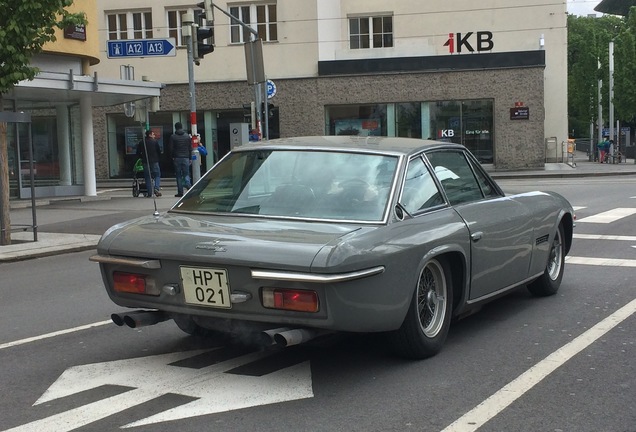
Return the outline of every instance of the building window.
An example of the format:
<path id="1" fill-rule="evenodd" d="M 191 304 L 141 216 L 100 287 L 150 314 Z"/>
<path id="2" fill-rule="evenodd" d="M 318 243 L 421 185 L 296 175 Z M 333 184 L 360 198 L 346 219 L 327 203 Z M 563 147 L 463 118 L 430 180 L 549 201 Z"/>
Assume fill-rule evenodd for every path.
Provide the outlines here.
<path id="1" fill-rule="evenodd" d="M 370 136 L 388 136 L 387 129 L 387 104 L 379 104 L 377 105 L 358 105 L 332 106 L 326 107 L 327 125 L 329 135 L 347 135 Z"/>
<path id="2" fill-rule="evenodd" d="M 363 105 L 341 105 L 325 107 L 326 135 L 392 136 L 429 139 L 463 144 L 474 154 L 481 163 L 493 163 L 494 155 L 494 102 L 491 98 L 480 100 L 407 102 L 391 104 Z"/>
<path id="3" fill-rule="evenodd" d="M 177 46 L 185 46 L 186 44 L 184 36 L 182 34 L 182 16 L 189 11 L 187 10 L 167 10 L 167 22 L 169 37 L 174 38 L 176 42 Z M 200 9 L 193 9 L 193 15 L 196 21 L 198 21 L 197 17 L 204 11 Z"/>
<path id="4" fill-rule="evenodd" d="M 278 41 L 277 28 L 277 21 L 276 4 L 263 4 L 253 5 L 233 6 L 229 8 L 229 13 L 243 22 L 249 25 L 258 32 L 259 38 L 265 41 Z M 233 22 L 230 26 L 230 37 L 231 43 L 243 43 L 250 40 L 251 33 L 239 24 Z"/>
<path id="5" fill-rule="evenodd" d="M 109 40 L 141 39 L 146 39 L 153 38 L 152 21 L 152 14 L 149 12 L 128 12 L 107 14 L 108 32 L 108 36 Z"/>
<path id="6" fill-rule="evenodd" d="M 371 16 L 369 17 L 357 17 L 349 18 L 350 49 L 380 48 L 393 46 L 392 16 Z"/>

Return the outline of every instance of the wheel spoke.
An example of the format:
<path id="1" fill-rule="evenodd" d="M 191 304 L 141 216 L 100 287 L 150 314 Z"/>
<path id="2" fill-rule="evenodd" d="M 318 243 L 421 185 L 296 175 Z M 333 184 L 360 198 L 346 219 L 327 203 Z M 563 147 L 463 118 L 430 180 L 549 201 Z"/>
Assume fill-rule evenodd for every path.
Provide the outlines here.
<path id="1" fill-rule="evenodd" d="M 424 270 L 421 275 L 418 287 L 417 302 L 417 308 L 420 324 L 423 331 L 428 337 L 435 337 L 442 325 L 445 315 L 445 303 L 446 287 L 442 269 L 436 265 L 429 264 Z"/>

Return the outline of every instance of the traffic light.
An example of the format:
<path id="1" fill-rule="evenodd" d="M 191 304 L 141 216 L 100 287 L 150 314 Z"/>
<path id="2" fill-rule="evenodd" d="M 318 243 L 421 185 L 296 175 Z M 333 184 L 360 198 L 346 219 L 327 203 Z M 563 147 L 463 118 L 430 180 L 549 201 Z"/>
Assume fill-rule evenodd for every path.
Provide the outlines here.
<path id="1" fill-rule="evenodd" d="M 208 24 L 206 25 L 211 26 L 212 26 L 214 21 L 212 0 L 206 0 L 203 2 L 201 2 L 197 4 L 197 8 L 198 7 L 204 10 L 205 11 L 198 16 L 204 18 L 205 18 Z"/>
<path id="2" fill-rule="evenodd" d="M 199 14 L 199 18 L 200 26 L 195 26 L 196 31 L 193 32 L 193 52 L 195 62 L 198 66 L 200 58 L 201 60 L 205 55 L 214 51 L 214 32 L 213 27 L 214 21 L 212 0 L 206 0 L 196 5 L 205 11 Z"/>
<path id="3" fill-rule="evenodd" d="M 202 28 L 198 27 L 200 28 L 196 28 L 196 32 L 195 40 L 193 45 L 194 49 L 194 57 L 195 61 L 202 59 L 205 55 L 214 51 L 214 45 L 213 40 L 214 33 L 213 28 Z"/>
<path id="4" fill-rule="evenodd" d="M 273 104 L 269 103 L 267 105 L 267 112 L 265 109 L 265 104 L 263 103 L 261 103 L 261 112 L 263 116 L 263 119 L 265 114 L 269 117 L 267 118 L 271 118 L 274 116 L 275 112 L 276 111 L 274 111 L 276 107 Z"/>

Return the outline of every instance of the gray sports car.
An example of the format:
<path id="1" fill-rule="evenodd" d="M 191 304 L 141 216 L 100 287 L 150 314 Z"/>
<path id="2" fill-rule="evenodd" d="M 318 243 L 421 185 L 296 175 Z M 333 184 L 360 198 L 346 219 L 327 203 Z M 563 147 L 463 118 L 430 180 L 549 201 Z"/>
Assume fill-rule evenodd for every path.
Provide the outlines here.
<path id="1" fill-rule="evenodd" d="M 257 331 L 270 342 L 289 346 L 328 332 L 383 332 L 398 354 L 411 358 L 423 358 L 436 354 L 443 346 L 452 318 L 467 314 L 480 305 L 525 284 L 532 294 L 543 297 L 557 293 L 564 273 L 564 259 L 570 248 L 575 216 L 569 201 L 554 192 L 533 192 L 506 196 L 465 147 L 451 143 L 401 138 L 327 136 L 282 139 L 236 147 L 201 178 L 169 211 L 133 220 L 111 227 L 103 236 L 91 260 L 99 263 L 109 297 L 118 305 L 142 310 L 111 315 L 115 324 L 135 327 L 173 319 L 180 328 L 190 334 Z"/>

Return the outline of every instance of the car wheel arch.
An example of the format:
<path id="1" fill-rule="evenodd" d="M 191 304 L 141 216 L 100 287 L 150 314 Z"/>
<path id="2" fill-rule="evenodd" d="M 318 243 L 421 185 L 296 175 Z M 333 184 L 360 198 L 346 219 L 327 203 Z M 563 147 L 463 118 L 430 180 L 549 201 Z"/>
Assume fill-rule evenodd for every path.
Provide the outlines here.
<path id="1" fill-rule="evenodd" d="M 468 259 L 461 247 L 457 246 L 448 245 L 446 246 L 434 248 L 424 255 L 420 261 L 417 271 L 418 278 L 427 262 L 433 259 L 446 262 L 449 266 L 452 274 L 453 305 L 453 312 L 459 309 L 459 306 L 465 303 L 468 297 L 469 287 L 468 279 L 469 271 Z M 412 293 L 417 288 L 414 284 Z"/>

